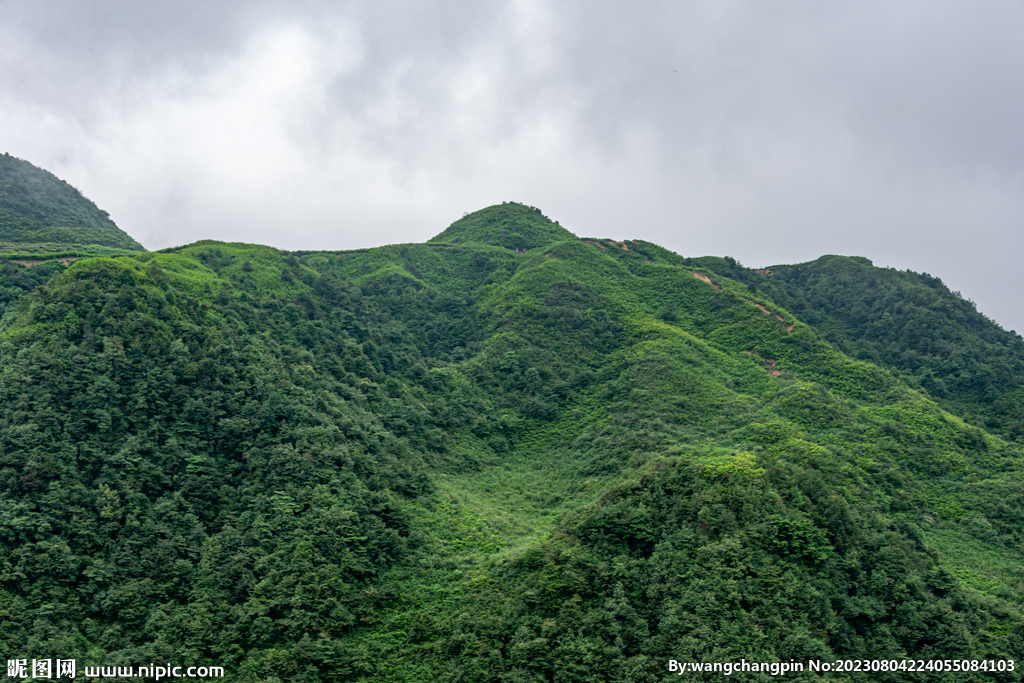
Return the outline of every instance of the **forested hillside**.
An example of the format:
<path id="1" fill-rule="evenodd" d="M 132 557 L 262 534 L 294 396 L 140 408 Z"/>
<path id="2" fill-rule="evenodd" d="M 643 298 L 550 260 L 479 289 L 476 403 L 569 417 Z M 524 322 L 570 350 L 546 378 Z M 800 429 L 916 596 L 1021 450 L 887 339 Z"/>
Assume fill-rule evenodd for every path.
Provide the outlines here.
<path id="1" fill-rule="evenodd" d="M 26 161 L 6 154 L 0 155 L 0 249 L 7 252 L 25 252 L 34 253 L 52 251 L 62 252 L 77 247 L 97 246 L 121 250 L 144 251 L 143 247 L 116 226 L 107 214 L 68 183 Z"/>
<path id="2" fill-rule="evenodd" d="M 941 376 L 928 345 L 985 342 L 1006 352 L 994 385 L 1007 396 L 1023 379 L 1009 334 L 974 324 L 970 306 L 943 314 L 958 337 L 913 341 L 858 333 L 862 310 L 825 309 L 814 283 L 797 274 L 778 285 L 725 260 L 691 261 L 646 242 L 579 238 L 532 207 L 510 203 L 469 214 L 426 243 L 337 252 L 290 253 L 253 245 L 204 242 L 159 252 L 49 263 L 47 273 L 13 264 L 0 271 L 10 310 L 0 328 L 0 642 L 9 653 L 78 658 L 79 665 L 162 662 L 223 666 L 236 681 L 626 681 L 713 680 L 722 674 L 669 674 L 668 659 L 699 662 L 861 659 L 1017 660 L 1024 649 L 1024 450 L 1008 422 L 976 425 L 986 395 L 961 370 Z M 861 681 L 947 680 L 947 673 L 884 671 L 827 679 Z M 1017 671 L 957 673 L 962 681 L 1020 681 Z M 911 371 L 900 364 L 911 346 L 925 359 Z M 944 394 L 927 384 L 922 366 L 945 384 Z M 890 303 L 861 296 L 867 312 Z M 771 680 L 768 673 L 743 673 L 744 680 Z"/>
<path id="3" fill-rule="evenodd" d="M 968 418 L 971 422 L 1017 441 L 1024 438 L 1024 339 L 1014 331 L 1007 332 L 979 312 L 973 304 L 929 274 L 874 267 L 869 260 L 858 257 L 825 256 L 813 262 L 791 266 L 781 265 L 759 270 L 746 269 L 730 259 L 716 258 L 691 259 L 695 263 L 742 282 L 779 302 L 848 355 L 898 370 L 914 387 L 924 391 L 947 408 Z"/>

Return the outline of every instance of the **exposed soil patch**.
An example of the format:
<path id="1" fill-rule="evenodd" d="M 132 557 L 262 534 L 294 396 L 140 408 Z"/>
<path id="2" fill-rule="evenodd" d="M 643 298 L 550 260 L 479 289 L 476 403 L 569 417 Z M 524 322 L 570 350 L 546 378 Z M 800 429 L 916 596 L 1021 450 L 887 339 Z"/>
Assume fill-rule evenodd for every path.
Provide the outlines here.
<path id="1" fill-rule="evenodd" d="M 762 305 L 748 299 L 739 297 L 744 301 L 757 307 L 765 313 L 774 317 L 785 324 L 786 320 L 781 316 L 771 311 Z M 691 273 L 694 277 L 707 283 L 716 289 L 721 291 L 721 287 L 713 283 L 709 277 L 703 274 L 695 271 Z M 787 333 L 792 333 L 793 325 L 786 324 Z"/>
<path id="2" fill-rule="evenodd" d="M 692 276 L 709 284 L 717 290 L 721 290 L 721 287 L 713 283 L 711 279 L 707 276 L 701 273 L 696 272 L 692 272 Z"/>
<path id="3" fill-rule="evenodd" d="M 771 311 L 765 307 L 753 301 L 746 299 L 742 299 L 745 301 L 755 306 L 761 310 L 765 313 L 768 314 L 785 323 L 786 322 L 784 318 L 778 314 Z M 787 333 L 792 333 L 793 325 L 786 324 Z"/>
<path id="4" fill-rule="evenodd" d="M 589 240 L 584 240 L 585 243 L 597 246 L 606 251 L 607 249 L 604 245 L 598 242 Z"/>
<path id="5" fill-rule="evenodd" d="M 620 246 L 623 250 L 629 251 L 629 249 L 625 241 L 618 242 L 614 241 L 609 241 L 608 244 Z"/>
<path id="6" fill-rule="evenodd" d="M 766 275 L 773 275 L 774 271 L 769 268 L 765 268 L 767 269 L 754 270 L 754 272 L 759 274 Z"/>
<path id="7" fill-rule="evenodd" d="M 768 364 L 768 372 L 770 376 L 774 378 L 779 376 L 781 373 L 776 367 L 776 359 L 767 359 L 760 356 L 756 353 L 750 351 L 750 355 L 751 355 Z"/>

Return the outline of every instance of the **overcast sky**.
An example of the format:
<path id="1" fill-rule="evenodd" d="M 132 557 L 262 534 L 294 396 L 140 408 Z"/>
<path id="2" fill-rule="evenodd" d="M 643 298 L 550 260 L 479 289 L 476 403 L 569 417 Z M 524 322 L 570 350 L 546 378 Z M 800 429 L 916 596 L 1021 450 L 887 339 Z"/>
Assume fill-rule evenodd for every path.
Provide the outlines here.
<path id="1" fill-rule="evenodd" d="M 1020 262 L 1024 248 L 1024 6 L 1016 1 L 701 2 L 491 1 L 405 2 L 168 2 L 0 0 L 0 151 L 24 158 L 73 183 L 150 250 L 206 238 L 263 243 L 286 249 L 337 249 L 426 240 L 466 212 L 508 199 L 534 205 L 579 235 L 652 240 L 685 255 L 730 255 L 752 267 L 807 261 L 828 253 L 868 256 L 877 264 L 936 274 L 1003 326 L 1024 332 Z"/>

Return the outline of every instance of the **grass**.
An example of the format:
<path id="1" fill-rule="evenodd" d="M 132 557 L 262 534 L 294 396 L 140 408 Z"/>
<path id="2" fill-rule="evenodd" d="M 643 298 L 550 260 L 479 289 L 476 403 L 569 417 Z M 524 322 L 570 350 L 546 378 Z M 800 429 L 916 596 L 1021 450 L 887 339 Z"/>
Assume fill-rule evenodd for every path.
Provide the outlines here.
<path id="1" fill-rule="evenodd" d="M 980 539 L 972 534 L 972 521 L 983 527 L 985 523 L 974 518 L 964 518 L 960 523 L 940 522 L 931 518 L 931 523 L 925 522 L 924 534 L 926 541 L 938 551 L 942 564 L 967 586 L 984 594 L 1024 606 L 1024 556 L 1019 549 Z"/>

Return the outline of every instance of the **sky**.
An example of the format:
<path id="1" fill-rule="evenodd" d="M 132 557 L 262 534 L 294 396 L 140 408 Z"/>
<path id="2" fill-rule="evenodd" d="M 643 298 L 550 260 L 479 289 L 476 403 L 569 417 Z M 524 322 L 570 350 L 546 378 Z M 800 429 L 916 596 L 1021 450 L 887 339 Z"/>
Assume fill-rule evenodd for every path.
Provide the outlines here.
<path id="1" fill-rule="evenodd" d="M 505 200 L 534 205 L 578 235 L 653 241 L 686 256 L 728 255 L 751 267 L 810 261 L 824 254 L 865 255 L 877 265 L 935 274 L 1005 328 L 1024 332 L 1020 262 L 1024 249 L 1024 7 L 1019 0 L 962 1 L 925 0 L 837 2 L 728 0 L 647 2 L 487 0 L 341 2 L 337 1 L 150 3 L 122 0 L 0 0 L 0 150 L 29 161 L 72 183 L 150 250 L 207 239 L 267 244 L 288 250 L 341 249 L 425 241 L 464 214 Z"/>

